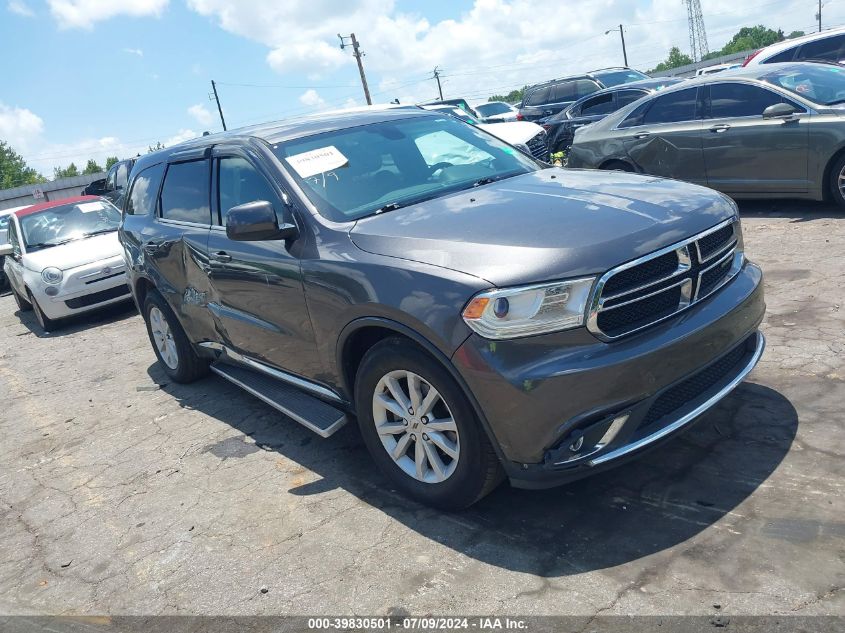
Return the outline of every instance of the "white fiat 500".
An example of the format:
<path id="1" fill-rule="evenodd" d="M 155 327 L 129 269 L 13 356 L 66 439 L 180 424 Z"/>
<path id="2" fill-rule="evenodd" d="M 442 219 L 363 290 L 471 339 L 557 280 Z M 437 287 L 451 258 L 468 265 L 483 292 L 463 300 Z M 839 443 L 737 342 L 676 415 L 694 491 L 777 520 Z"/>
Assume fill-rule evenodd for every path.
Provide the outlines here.
<path id="1" fill-rule="evenodd" d="M 106 200 L 95 196 L 84 196 L 30 206 L 12 213 L 8 227 L 8 243 L 0 246 L 0 255 L 5 255 L 4 269 L 20 311 L 33 309 L 40 325 L 46 331 L 54 330 L 57 320 L 130 298 L 129 289 L 126 283 L 125 266 L 117 234 L 121 216 L 120 211 Z"/>

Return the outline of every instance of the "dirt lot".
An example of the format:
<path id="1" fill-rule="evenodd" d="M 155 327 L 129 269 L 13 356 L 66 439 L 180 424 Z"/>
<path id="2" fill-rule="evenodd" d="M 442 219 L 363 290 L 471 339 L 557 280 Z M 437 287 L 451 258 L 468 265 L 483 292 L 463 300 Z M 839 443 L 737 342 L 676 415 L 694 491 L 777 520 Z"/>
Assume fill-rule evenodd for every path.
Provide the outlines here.
<path id="1" fill-rule="evenodd" d="M 450 614 L 710 614 L 718 604 L 722 612 L 737 614 L 845 614 L 845 360 L 844 214 L 815 204 L 743 204 L 747 252 L 766 270 L 768 351 L 750 379 L 689 432 L 636 463 L 560 489 L 529 493 L 504 486 L 468 512 L 449 516 L 411 503 L 384 486 L 351 427 L 324 441 L 216 376 L 191 386 L 169 385 L 157 367 L 140 318 L 131 308 L 115 309 L 44 336 L 30 314 L 18 315 L 11 295 L 0 296 L 0 613 L 109 614 Z"/>

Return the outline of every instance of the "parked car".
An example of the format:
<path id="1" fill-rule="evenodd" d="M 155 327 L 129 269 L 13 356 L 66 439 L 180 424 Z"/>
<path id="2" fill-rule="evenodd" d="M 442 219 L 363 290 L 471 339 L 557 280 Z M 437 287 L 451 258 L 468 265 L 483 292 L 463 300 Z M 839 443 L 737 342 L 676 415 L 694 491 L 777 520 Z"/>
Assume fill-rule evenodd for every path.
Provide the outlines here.
<path id="1" fill-rule="evenodd" d="M 444 113 L 482 129 L 527 153 L 539 160 L 549 162 L 549 149 L 546 131 L 539 125 L 531 122 L 523 121 L 515 121 L 496 123 L 483 123 L 469 113 L 460 108 L 449 106 L 442 106 L 422 105 L 423 109 Z"/>
<path id="2" fill-rule="evenodd" d="M 108 170 L 106 178 L 94 181 L 84 188 L 81 195 L 94 195 L 103 197 L 122 208 L 122 197 L 125 193 L 129 175 L 137 158 L 130 158 L 116 163 Z"/>
<path id="3" fill-rule="evenodd" d="M 14 212 L 20 209 L 26 208 L 29 205 L 24 205 L 0 210 L 0 248 L 3 245 L 8 243 L 8 227 L 10 219 L 10 215 Z M 8 283 L 4 270 L 4 256 L 0 254 L 0 289 L 5 288 Z"/>
<path id="4" fill-rule="evenodd" d="M 584 97 L 557 114 L 540 120 L 539 124 L 547 131 L 550 151 L 554 153 L 569 150 L 576 129 L 595 122 L 623 107 L 647 95 L 684 81 L 683 79 L 667 77 L 640 81 L 601 90 Z"/>
<path id="5" fill-rule="evenodd" d="M 782 41 L 756 51 L 744 60 L 743 66 L 754 66 L 764 64 L 803 61 L 823 61 L 840 62 L 845 61 L 845 27 L 836 28 Z"/>
<path id="6" fill-rule="evenodd" d="M 792 63 L 759 66 L 693 80 L 656 93 L 576 133 L 569 157 L 569 166 L 627 170 L 680 179 L 710 186 L 734 197 L 806 198 L 820 201 L 828 196 L 845 207 L 845 69 L 834 64 Z"/>
<path id="7" fill-rule="evenodd" d="M 523 99 L 519 106 L 519 120 L 535 121 L 555 114 L 581 98 L 602 89 L 636 81 L 648 79 L 647 75 L 629 68 L 620 67 L 603 69 L 584 74 L 556 79 L 529 87 L 524 92 Z"/>
<path id="8" fill-rule="evenodd" d="M 92 310 L 130 298 L 125 275 L 125 266 L 117 234 L 121 212 L 106 199 L 92 196 L 81 196 L 73 198 L 34 205 L 12 213 L 9 225 L 9 243 L 0 247 L 0 255 L 5 256 L 4 269 L 19 309 L 24 312 L 33 309 L 40 326 L 46 331 L 53 331 L 60 319 Z"/>
<path id="9" fill-rule="evenodd" d="M 446 508 L 467 507 L 507 477 L 517 486 L 537 488 L 564 483 L 611 467 L 678 432 L 724 397 L 753 367 L 762 353 L 763 284 L 760 269 L 745 259 L 736 204 L 710 189 L 629 174 L 563 170 L 535 161 L 483 131 L 432 111 L 395 109 L 290 120 L 204 137 L 139 158 L 132 175 L 120 233 L 133 292 L 162 370 L 173 382 L 191 382 L 213 370 L 324 437 L 355 418 L 366 447 L 390 485 L 423 502 Z"/>
<path id="10" fill-rule="evenodd" d="M 696 71 L 696 76 L 710 75 L 741 67 L 743 64 L 735 63 L 726 63 L 700 68 Z"/>
<path id="11" fill-rule="evenodd" d="M 476 105 L 474 109 L 479 115 L 481 122 L 485 123 L 508 122 L 517 120 L 518 109 L 511 105 L 501 101 L 494 101 Z"/>

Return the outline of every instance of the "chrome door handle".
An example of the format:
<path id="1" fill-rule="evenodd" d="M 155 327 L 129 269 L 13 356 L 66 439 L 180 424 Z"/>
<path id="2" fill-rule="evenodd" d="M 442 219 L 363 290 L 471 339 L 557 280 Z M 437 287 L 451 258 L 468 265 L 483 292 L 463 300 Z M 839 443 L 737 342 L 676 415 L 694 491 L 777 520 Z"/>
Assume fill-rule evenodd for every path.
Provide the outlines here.
<path id="1" fill-rule="evenodd" d="M 730 129 L 731 126 L 726 124 L 719 124 L 721 125 L 716 125 L 710 128 L 710 132 L 717 133 L 722 133 Z"/>
<path id="2" fill-rule="evenodd" d="M 224 262 L 230 262 L 233 257 L 224 251 L 220 251 L 210 254 L 210 259 L 214 261 L 226 263 Z"/>
<path id="3" fill-rule="evenodd" d="M 650 132 L 642 132 L 634 135 L 634 139 L 640 140 L 643 139 L 647 138 L 650 136 Z"/>

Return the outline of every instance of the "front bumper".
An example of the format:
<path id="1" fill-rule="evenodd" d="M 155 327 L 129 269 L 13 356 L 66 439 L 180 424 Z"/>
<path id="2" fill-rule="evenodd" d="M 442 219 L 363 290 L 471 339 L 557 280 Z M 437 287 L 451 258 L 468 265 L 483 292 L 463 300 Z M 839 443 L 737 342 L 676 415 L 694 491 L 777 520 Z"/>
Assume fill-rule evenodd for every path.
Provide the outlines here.
<path id="1" fill-rule="evenodd" d="M 44 283 L 38 274 L 32 272 L 32 278 L 28 286 L 34 294 L 39 306 L 46 316 L 51 319 L 61 319 L 130 299 L 131 295 L 126 279 L 125 264 L 121 256 L 116 256 L 64 271 L 64 277 L 60 283 L 52 286 L 57 294 L 51 295 L 47 294 L 50 285 Z"/>
<path id="2" fill-rule="evenodd" d="M 762 353 L 764 342 L 757 330 L 765 312 L 761 270 L 748 262 L 736 277 L 709 298 L 685 312 L 640 334 L 609 343 L 600 342 L 584 329 L 508 341 L 489 341 L 473 335 L 458 350 L 452 360 L 474 395 L 487 424 L 505 458 L 505 466 L 514 485 L 525 487 L 546 487 L 577 479 L 615 464 L 681 430 L 729 393 L 752 369 Z"/>

